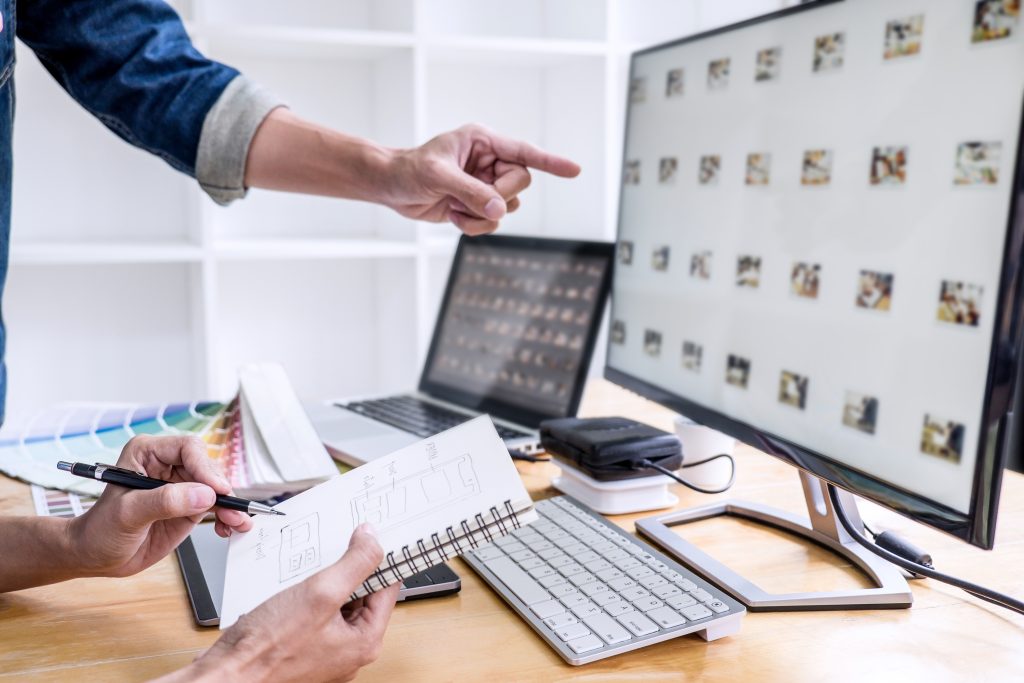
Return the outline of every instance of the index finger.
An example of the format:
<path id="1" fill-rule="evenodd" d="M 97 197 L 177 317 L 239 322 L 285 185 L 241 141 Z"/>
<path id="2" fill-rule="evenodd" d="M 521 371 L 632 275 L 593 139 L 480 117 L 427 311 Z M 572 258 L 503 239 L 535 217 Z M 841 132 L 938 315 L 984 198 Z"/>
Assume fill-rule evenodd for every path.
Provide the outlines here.
<path id="1" fill-rule="evenodd" d="M 366 634 L 373 638 L 378 639 L 383 636 L 397 600 L 402 583 L 395 583 L 385 589 L 371 594 L 365 598 L 357 619 L 354 625 Z"/>
<path id="2" fill-rule="evenodd" d="M 193 481 L 208 485 L 218 493 L 227 494 L 231 491 L 230 483 L 222 476 L 208 456 L 205 442 L 194 436 L 155 436 L 151 437 L 136 437 L 125 448 L 122 454 L 122 459 L 126 457 L 139 465 L 151 476 L 161 476 L 178 481 Z M 160 469 L 160 474 L 153 469 Z"/>
<path id="3" fill-rule="evenodd" d="M 543 171 L 560 177 L 571 178 L 577 176 L 581 170 L 579 165 L 567 158 L 558 156 L 545 151 L 527 142 L 490 134 L 489 139 L 490 143 L 500 160 Z"/>

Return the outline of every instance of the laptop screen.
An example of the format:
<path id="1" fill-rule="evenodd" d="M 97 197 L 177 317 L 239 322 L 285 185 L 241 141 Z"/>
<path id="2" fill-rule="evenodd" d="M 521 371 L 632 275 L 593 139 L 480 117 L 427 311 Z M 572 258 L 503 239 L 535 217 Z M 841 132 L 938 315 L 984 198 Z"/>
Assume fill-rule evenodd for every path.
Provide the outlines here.
<path id="1" fill-rule="evenodd" d="M 607 296 L 613 248 L 612 244 L 500 236 L 462 238 L 453 264 L 420 389 L 464 406 L 530 426 L 549 417 L 575 415 Z"/>

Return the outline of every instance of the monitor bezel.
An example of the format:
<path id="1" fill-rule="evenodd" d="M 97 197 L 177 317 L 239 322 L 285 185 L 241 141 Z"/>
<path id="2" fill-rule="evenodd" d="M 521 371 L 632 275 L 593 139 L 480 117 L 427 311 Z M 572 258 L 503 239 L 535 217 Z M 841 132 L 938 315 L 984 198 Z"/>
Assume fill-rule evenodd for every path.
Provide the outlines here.
<path id="1" fill-rule="evenodd" d="M 436 398 L 528 427 L 537 428 L 542 420 L 576 415 L 595 348 L 599 329 L 606 308 L 612 280 L 615 246 L 613 242 L 588 241 L 513 235 L 461 236 L 454 256 L 436 320 L 429 349 L 424 362 L 418 389 L 422 392 Z M 447 312 L 458 269 L 466 246 L 470 242 L 499 249 L 520 249 L 556 252 L 573 256 L 594 256 L 604 259 L 606 266 L 599 285 L 593 315 L 586 331 L 586 339 L 565 415 L 556 415 L 524 408 L 498 399 L 478 396 L 429 379 L 429 373 L 439 346 L 441 326 Z"/>
<path id="2" fill-rule="evenodd" d="M 966 514 L 937 501 L 882 480 L 804 446 L 690 400 L 613 367 L 607 346 L 604 375 L 608 380 L 702 424 L 722 432 L 820 478 L 891 509 L 915 521 L 936 528 L 983 549 L 993 548 L 1003 466 L 1008 450 L 1019 446 L 1022 433 L 1021 420 L 1013 420 L 1014 401 L 1024 401 L 1013 389 L 1024 379 L 1024 368 L 1019 361 L 1023 349 L 1020 322 L 1022 262 L 1024 247 L 1024 198 L 1024 112 L 1018 138 L 1009 209 L 986 386 L 969 510 Z M 817 10 L 846 0 L 818 0 L 812 3 L 788 8 L 715 29 L 654 45 L 631 53 L 626 89 L 622 159 L 626 159 L 630 119 L 629 84 L 632 80 L 637 57 L 804 12 Z M 621 233 L 623 218 L 622 185 L 620 180 L 616 244 Z M 610 295 L 611 320 L 615 319 L 614 285 Z"/>

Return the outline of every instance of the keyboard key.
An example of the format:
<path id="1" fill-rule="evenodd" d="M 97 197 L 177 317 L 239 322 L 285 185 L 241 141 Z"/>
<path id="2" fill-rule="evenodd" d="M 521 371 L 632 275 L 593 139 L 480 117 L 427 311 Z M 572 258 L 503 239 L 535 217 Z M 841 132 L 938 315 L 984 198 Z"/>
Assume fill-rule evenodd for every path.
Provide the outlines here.
<path id="1" fill-rule="evenodd" d="M 550 599 L 550 593 L 539 584 L 509 558 L 503 557 L 485 563 L 486 567 L 514 594 L 523 602 L 528 605 L 532 605 Z"/>
<path id="2" fill-rule="evenodd" d="M 509 555 L 514 561 L 518 562 L 522 562 L 529 559 L 537 557 L 532 551 L 528 550 L 523 550 Z"/>
<path id="3" fill-rule="evenodd" d="M 604 642 L 596 636 L 592 635 L 588 635 L 568 641 L 568 645 L 575 653 L 580 654 L 598 649 L 604 646 Z"/>
<path id="4" fill-rule="evenodd" d="M 534 556 L 526 559 L 518 563 L 522 569 L 529 571 L 537 568 L 547 566 L 547 564 L 542 560 Z"/>
<path id="5" fill-rule="evenodd" d="M 603 613 L 600 607 L 589 601 L 582 603 L 570 609 L 579 619 L 584 620 L 588 617 Z"/>
<path id="6" fill-rule="evenodd" d="M 603 555 L 608 552 L 616 548 L 616 546 L 611 542 L 607 540 L 605 540 L 592 544 L 592 549 L 597 552 Z"/>
<path id="7" fill-rule="evenodd" d="M 635 586 L 618 591 L 625 600 L 632 602 L 641 598 L 650 597 L 650 592 L 638 586 Z"/>
<path id="8" fill-rule="evenodd" d="M 616 617 L 620 616 L 625 613 L 635 611 L 631 604 L 631 603 L 625 601 L 621 600 L 610 602 L 602 606 L 611 616 Z"/>
<path id="9" fill-rule="evenodd" d="M 504 549 L 513 544 L 518 544 L 519 542 L 514 535 L 509 535 L 498 538 L 494 541 L 494 545 L 495 545 Z"/>
<path id="10" fill-rule="evenodd" d="M 580 553 L 574 557 L 575 561 L 585 565 L 589 562 L 600 559 L 599 555 L 591 550 L 589 550 L 584 552 Z"/>
<path id="11" fill-rule="evenodd" d="M 568 538 L 569 534 L 563 530 L 559 528 L 551 531 L 544 534 L 548 539 L 548 540 L 553 542 L 559 539 Z"/>
<path id="12" fill-rule="evenodd" d="M 568 577 L 570 582 L 579 587 L 597 580 L 594 575 L 585 571 Z"/>
<path id="13" fill-rule="evenodd" d="M 571 609 L 581 604 L 585 604 L 589 602 L 588 598 L 584 595 L 578 592 L 568 594 L 560 598 L 560 602 L 567 608 Z"/>
<path id="14" fill-rule="evenodd" d="M 621 571 L 613 567 L 609 567 L 608 569 L 594 572 L 597 577 L 603 581 L 612 581 L 610 580 L 621 578 L 625 576 Z"/>
<path id="15" fill-rule="evenodd" d="M 662 607 L 666 604 L 653 596 L 646 596 L 633 601 L 631 602 L 637 610 L 645 612 Z"/>
<path id="16" fill-rule="evenodd" d="M 584 545 L 573 539 L 573 543 L 563 546 L 562 545 L 562 550 L 571 557 L 574 557 L 580 553 L 585 552 L 589 549 Z"/>
<path id="17" fill-rule="evenodd" d="M 541 619 L 545 619 L 565 612 L 564 607 L 556 600 L 549 600 L 543 602 L 537 603 L 531 606 L 531 611 Z"/>
<path id="18" fill-rule="evenodd" d="M 524 544 L 513 538 L 511 543 L 504 544 L 500 546 L 505 553 L 510 554 L 518 552 L 527 549 Z M 510 538 L 509 536 L 505 536 L 498 540 L 505 540 Z"/>
<path id="19" fill-rule="evenodd" d="M 723 602 L 719 600 L 713 600 L 704 604 L 713 611 L 720 614 L 729 611 L 728 605 Z"/>
<path id="20" fill-rule="evenodd" d="M 627 558 L 628 554 L 624 551 L 619 548 L 614 549 L 603 553 L 605 559 L 613 562 Z"/>
<path id="21" fill-rule="evenodd" d="M 665 598 L 665 600 L 673 609 L 680 610 L 686 607 L 697 604 L 696 600 L 688 594 L 682 594 Z"/>
<path id="22" fill-rule="evenodd" d="M 628 558 L 615 562 L 616 566 L 621 570 L 627 573 L 630 570 L 643 566 L 640 561 L 632 557 L 628 557 Z"/>
<path id="23" fill-rule="evenodd" d="M 549 548 L 551 549 L 542 550 L 537 552 L 537 555 L 545 560 L 549 560 L 555 557 L 564 557 L 566 556 L 560 549 L 556 548 Z"/>
<path id="24" fill-rule="evenodd" d="M 690 592 L 698 589 L 698 585 L 687 579 L 681 579 L 678 583 L 681 588 L 686 592 Z"/>
<path id="25" fill-rule="evenodd" d="M 607 644 L 612 645 L 630 640 L 632 635 L 619 623 L 613 618 L 602 612 L 582 619 L 586 625 Z"/>
<path id="26" fill-rule="evenodd" d="M 550 542 L 546 540 L 542 540 L 534 541 L 531 539 L 524 542 L 535 552 L 538 552 L 549 549 L 554 548 L 554 545 Z"/>
<path id="27" fill-rule="evenodd" d="M 663 600 L 670 597 L 682 595 L 681 589 L 676 586 L 670 584 L 666 583 L 655 587 L 651 589 L 652 594 Z"/>
<path id="28" fill-rule="evenodd" d="M 591 633 L 587 627 L 581 623 L 575 622 L 553 629 L 557 636 L 564 641 L 567 641 L 589 635 Z"/>
<path id="29" fill-rule="evenodd" d="M 665 578 L 670 582 L 677 583 L 681 582 L 684 577 L 677 572 L 673 570 L 662 571 L 661 575 Z"/>
<path id="30" fill-rule="evenodd" d="M 550 594 L 556 598 L 561 598 L 578 592 L 577 588 L 566 582 L 566 583 L 550 586 L 549 589 Z"/>
<path id="31" fill-rule="evenodd" d="M 499 548 L 491 546 L 487 546 L 474 551 L 474 556 L 478 559 L 484 562 L 506 556 Z"/>
<path id="32" fill-rule="evenodd" d="M 607 581 L 608 585 L 615 590 L 620 592 L 627 589 L 638 585 L 635 581 L 625 576 L 624 576 L 608 580 Z"/>
<path id="33" fill-rule="evenodd" d="M 573 546 L 580 545 L 575 538 L 567 534 L 566 536 L 562 538 L 552 539 L 552 543 L 564 550 L 565 548 Z"/>
<path id="34" fill-rule="evenodd" d="M 703 605 L 697 604 L 691 606 L 682 608 L 680 611 L 685 617 L 691 620 L 697 620 L 712 616 L 713 612 Z"/>
<path id="35" fill-rule="evenodd" d="M 604 607 L 613 602 L 621 601 L 621 597 L 616 593 L 610 590 L 606 590 L 591 595 L 591 600 L 600 606 Z"/>
<path id="36" fill-rule="evenodd" d="M 647 566 L 656 572 L 662 572 L 667 570 L 669 566 L 658 560 L 654 559 L 646 562 Z"/>
<path id="37" fill-rule="evenodd" d="M 655 575 L 652 569 L 645 566 L 640 566 L 625 570 L 626 575 L 638 581 L 643 578 Z"/>
<path id="38" fill-rule="evenodd" d="M 652 590 L 656 587 L 668 585 L 668 582 L 661 576 L 655 574 L 638 579 L 638 583 L 645 588 Z"/>
<path id="39" fill-rule="evenodd" d="M 635 611 L 631 611 L 620 615 L 617 619 L 620 623 L 636 636 L 642 636 L 657 632 L 659 628 L 655 623 L 640 613 Z"/>
<path id="40" fill-rule="evenodd" d="M 553 630 L 556 630 L 570 624 L 578 623 L 576 617 L 569 613 L 564 612 L 548 618 L 544 620 L 544 624 Z"/>
<path id="41" fill-rule="evenodd" d="M 610 590 L 605 583 L 595 580 L 579 587 L 581 592 L 592 597 L 596 594 L 606 592 L 610 592 Z"/>
<path id="42" fill-rule="evenodd" d="M 555 570 L 545 564 L 545 565 L 536 567 L 527 571 L 533 578 L 538 579 L 556 574 Z"/>
<path id="43" fill-rule="evenodd" d="M 552 575 L 540 578 L 538 581 L 541 585 L 550 590 L 552 587 L 567 583 L 565 578 L 558 574 L 552 574 Z"/>
<path id="44" fill-rule="evenodd" d="M 645 615 L 663 628 L 671 628 L 686 623 L 686 619 L 681 616 L 675 611 L 668 607 L 662 606 L 662 607 L 647 611 Z"/>
<path id="45" fill-rule="evenodd" d="M 574 562 L 558 568 L 559 572 L 568 577 L 585 571 L 585 569 L 578 563 Z"/>
<path id="46" fill-rule="evenodd" d="M 690 592 L 691 595 L 699 601 L 705 603 L 713 601 L 717 599 L 717 598 L 705 590 L 697 588 L 699 589 Z"/>
<path id="47" fill-rule="evenodd" d="M 591 572 L 596 574 L 597 572 L 612 568 L 614 567 L 606 560 L 602 558 L 598 558 L 598 559 L 588 562 L 583 563 L 586 569 Z"/>
<path id="48" fill-rule="evenodd" d="M 553 567 L 558 568 L 570 564 L 573 560 L 564 554 L 560 554 L 562 555 L 555 557 L 548 560 L 548 564 Z"/>

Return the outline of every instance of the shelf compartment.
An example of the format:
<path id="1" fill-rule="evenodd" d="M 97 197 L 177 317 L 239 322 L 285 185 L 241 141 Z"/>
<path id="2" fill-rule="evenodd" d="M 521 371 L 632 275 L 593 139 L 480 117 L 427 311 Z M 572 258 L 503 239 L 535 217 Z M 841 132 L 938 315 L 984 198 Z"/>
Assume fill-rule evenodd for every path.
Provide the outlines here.
<path id="1" fill-rule="evenodd" d="M 518 0 L 514 3 L 484 2 L 477 0 L 421 0 L 418 29 L 428 35 L 462 35 L 603 41 L 606 36 L 606 2 L 591 0 Z"/>
<path id="2" fill-rule="evenodd" d="M 23 243 L 16 241 L 11 246 L 11 263 L 18 265 L 97 264 L 170 263 L 186 263 L 199 262 L 202 257 L 202 249 L 197 245 L 180 242 L 156 243 L 51 242 L 41 243 Z"/>
<path id="3" fill-rule="evenodd" d="M 417 252 L 416 243 L 393 240 L 355 239 L 285 239 L 262 239 L 222 240 L 214 243 L 214 252 L 218 259 L 226 261 L 297 260 L 342 259 L 365 259 L 414 258 Z"/>

